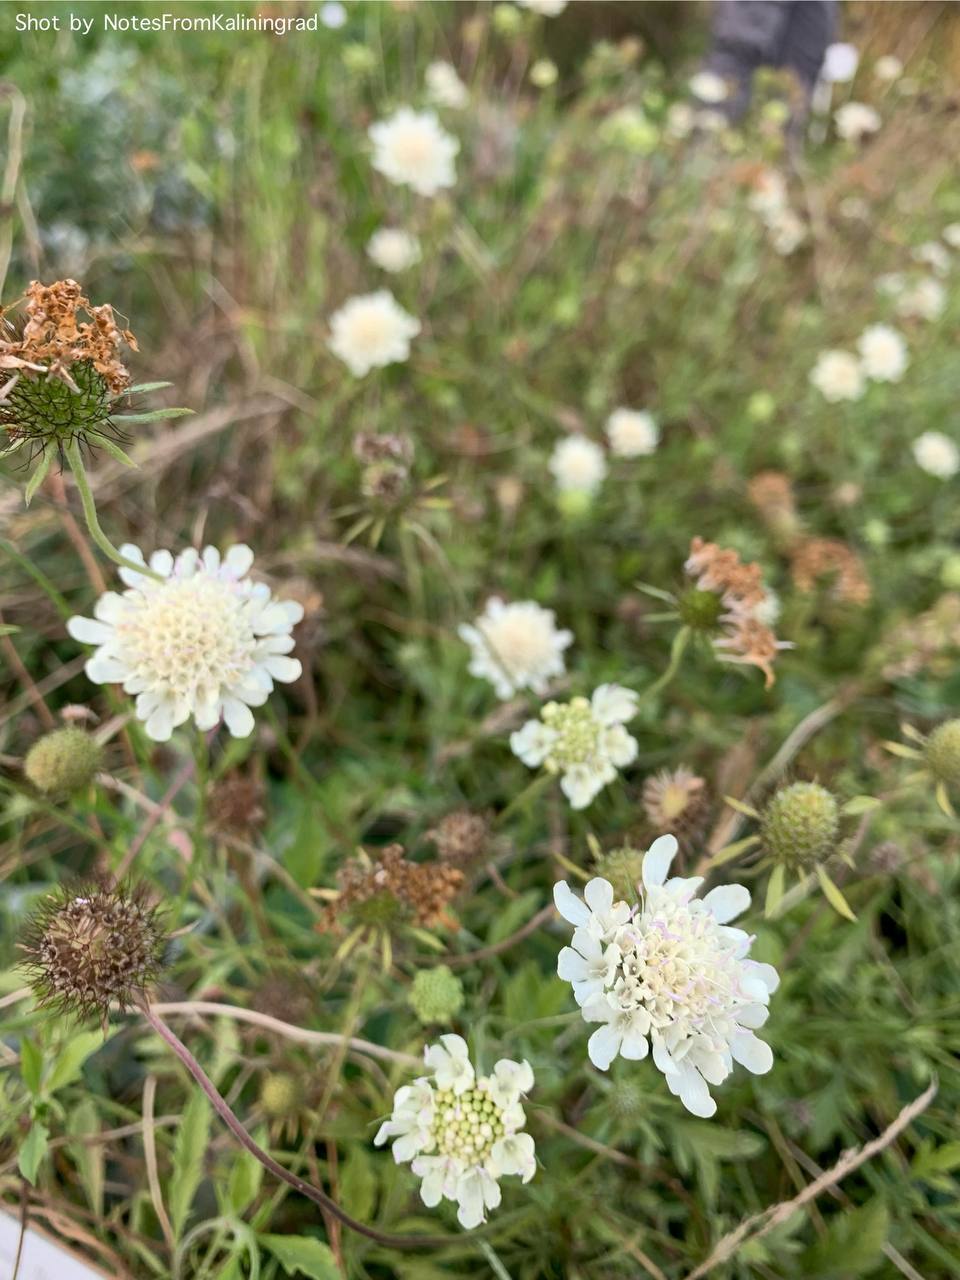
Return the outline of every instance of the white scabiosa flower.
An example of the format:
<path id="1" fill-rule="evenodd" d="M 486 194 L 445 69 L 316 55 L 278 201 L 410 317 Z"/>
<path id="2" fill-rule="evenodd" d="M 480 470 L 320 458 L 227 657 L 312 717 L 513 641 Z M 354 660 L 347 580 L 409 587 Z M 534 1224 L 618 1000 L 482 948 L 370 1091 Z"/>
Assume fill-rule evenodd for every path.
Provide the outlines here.
<path id="1" fill-rule="evenodd" d="M 908 365 L 908 355 L 905 340 L 895 329 L 883 324 L 877 324 L 866 327 L 857 342 L 862 368 L 867 377 L 877 381 L 895 382 L 900 380 Z"/>
<path id="2" fill-rule="evenodd" d="M 421 250 L 418 238 L 414 235 L 401 229 L 384 227 L 377 230 L 367 244 L 367 253 L 370 259 L 383 270 L 394 274 L 402 272 L 419 262 L 421 258 Z"/>
<path id="3" fill-rule="evenodd" d="M 599 488 L 608 470 L 602 447 L 581 434 L 572 434 L 558 442 L 550 458 L 548 466 L 561 492 L 593 495 Z"/>
<path id="4" fill-rule="evenodd" d="M 850 353 L 842 350 L 834 349 L 821 352 L 809 376 L 812 384 L 828 402 L 834 403 L 859 399 L 865 388 L 865 380 L 862 368 L 856 357 Z"/>
<path id="5" fill-rule="evenodd" d="M 466 106 L 469 100 L 469 94 L 466 86 L 460 78 L 455 68 L 449 62 L 435 61 L 426 68 L 425 81 L 428 96 L 436 105 L 452 109 L 460 109 Z"/>
<path id="6" fill-rule="evenodd" d="M 725 79 L 715 72 L 708 70 L 703 70 L 693 75 L 687 85 L 692 95 L 703 103 L 714 105 L 726 100 L 729 95 L 729 88 Z"/>
<path id="7" fill-rule="evenodd" d="M 343 361 L 355 376 L 362 377 L 372 369 L 407 360 L 410 353 L 410 342 L 421 330 L 420 322 L 404 310 L 388 290 L 351 297 L 330 319 L 331 335 L 329 345 L 334 354 Z"/>
<path id="8" fill-rule="evenodd" d="M 638 700 L 634 691 L 612 684 L 597 687 L 591 699 L 576 697 L 566 703 L 549 702 L 541 709 L 540 720 L 530 720 L 510 737 L 511 750 L 530 768 L 544 767 L 551 773 L 559 775 L 561 788 L 574 809 L 586 808 L 602 789 L 616 778 L 618 770 L 632 763 L 638 753 L 638 743 L 623 727 L 636 713 Z"/>
<path id="9" fill-rule="evenodd" d="M 372 166 L 395 184 L 410 187 L 420 195 L 433 196 L 441 189 L 452 187 L 456 179 L 454 160 L 460 148 L 459 141 L 442 128 L 434 112 L 416 112 L 408 107 L 401 107 L 388 119 L 374 123 L 368 131 L 374 150 Z"/>
<path id="10" fill-rule="evenodd" d="M 897 296 L 896 307 L 899 314 L 906 318 L 933 321 L 940 317 L 946 305 L 946 292 L 941 282 L 931 277 L 925 277 L 903 287 Z"/>
<path id="11" fill-rule="evenodd" d="M 942 238 L 952 249 L 960 249 L 960 222 L 956 222 L 947 225 L 942 232 Z"/>
<path id="12" fill-rule="evenodd" d="M 913 441 L 912 450 L 917 464 L 930 475 L 945 480 L 954 477 L 960 469 L 960 448 L 951 438 L 939 431 L 926 431 Z"/>
<path id="13" fill-rule="evenodd" d="M 516 0 L 518 5 L 544 17 L 552 17 L 559 16 L 567 6 L 568 0 Z"/>
<path id="14" fill-rule="evenodd" d="M 823 79 L 831 83 L 846 83 L 853 79 L 859 64 L 859 53 L 854 45 L 843 42 L 836 42 L 826 48 L 820 74 Z"/>
<path id="15" fill-rule="evenodd" d="M 459 1035 L 447 1034 L 425 1050 L 425 1061 L 433 1077 L 422 1077 L 395 1092 L 393 1115 L 381 1125 L 374 1141 L 378 1146 L 393 1138 L 393 1154 L 397 1163 L 411 1162 L 412 1172 L 422 1179 L 420 1191 L 424 1204 L 434 1208 L 443 1198 L 458 1203 L 458 1219 L 464 1228 L 472 1229 L 486 1220 L 486 1210 L 500 1206 L 500 1177 L 517 1174 L 527 1183 L 536 1171 L 534 1140 L 524 1130 L 526 1120 L 521 1098 L 533 1088 L 535 1074 L 527 1061 L 498 1060 L 491 1076 L 477 1078 L 466 1043 Z"/>
<path id="16" fill-rule="evenodd" d="M 563 881 L 554 886 L 557 910 L 575 929 L 571 945 L 560 950 L 557 974 L 571 984 L 584 1021 L 600 1024 L 588 1040 L 588 1055 L 597 1069 L 606 1070 L 617 1056 L 638 1061 L 651 1053 L 669 1088 L 693 1114 L 707 1119 L 717 1111 L 708 1086 L 722 1083 L 737 1062 L 758 1075 L 770 1070 L 774 1058 L 768 1045 L 753 1033 L 767 1021 L 769 997 L 779 983 L 774 968 L 748 959 L 753 937 L 728 923 L 750 906 L 750 893 L 744 886 L 734 884 L 715 888 L 702 899 L 695 897 L 703 877 L 666 879 L 678 844 L 669 834 L 656 840 L 644 856 L 638 905 L 616 902 L 610 882 L 598 877 L 587 883 L 582 902 Z"/>
<path id="17" fill-rule="evenodd" d="M 883 55 L 876 60 L 873 70 L 877 79 L 888 83 L 898 78 L 903 73 L 904 67 L 902 61 L 894 55 Z"/>
<path id="18" fill-rule="evenodd" d="M 764 167 L 752 178 L 747 203 L 750 209 L 765 219 L 770 218 L 780 213 L 787 206 L 787 184 L 783 175 L 779 170 L 769 167 Z"/>
<path id="19" fill-rule="evenodd" d="M 912 251 L 912 256 L 914 260 L 932 269 L 937 275 L 944 276 L 948 274 L 952 265 L 951 254 L 937 241 L 929 241 L 916 246 Z"/>
<path id="20" fill-rule="evenodd" d="M 173 729 L 192 717 L 200 730 L 211 730 L 222 717 L 233 737 L 248 737 L 255 723 L 249 707 L 263 705 L 276 682 L 290 682 L 300 677 L 301 663 L 288 655 L 294 644 L 290 631 L 304 614 L 301 604 L 274 600 L 268 587 L 247 577 L 253 561 L 253 553 L 246 545 L 235 545 L 223 555 L 208 545 L 201 554 L 191 547 L 175 558 L 167 549 L 154 552 L 148 564 L 155 577 L 124 567 L 118 573 L 128 589 L 121 594 L 107 592 L 96 601 L 93 618 L 71 617 L 66 626 L 73 639 L 98 647 L 85 666 L 88 677 L 96 684 L 121 683 L 126 693 L 136 695 L 136 714 L 145 724 L 147 735 L 155 741 L 168 741 Z M 129 544 L 120 548 L 126 559 L 144 564 L 142 550 Z"/>
<path id="21" fill-rule="evenodd" d="M 564 673 L 564 651 L 573 641 L 573 632 L 556 628 L 555 613 L 532 601 L 506 603 L 494 596 L 489 600 L 483 613 L 470 625 L 461 625 L 458 634 L 471 650 L 470 673 L 492 683 L 498 697 L 505 700 L 524 688 L 538 695 L 545 694 L 550 679 Z"/>
<path id="22" fill-rule="evenodd" d="M 837 109 L 834 114 L 835 127 L 839 137 L 852 142 L 860 142 L 867 136 L 878 131 L 882 125 L 881 117 L 875 109 L 865 104 L 857 102 L 848 102 Z"/>
<path id="23" fill-rule="evenodd" d="M 659 431 L 656 423 L 651 414 L 644 411 L 636 411 L 621 407 L 612 412 L 606 422 L 606 434 L 613 454 L 622 457 L 633 457 L 649 455 L 656 450 L 659 440 Z"/>
<path id="24" fill-rule="evenodd" d="M 783 207 L 765 220 L 771 243 L 775 251 L 782 256 L 790 256 L 806 240 L 806 225 L 796 212 L 788 207 Z"/>

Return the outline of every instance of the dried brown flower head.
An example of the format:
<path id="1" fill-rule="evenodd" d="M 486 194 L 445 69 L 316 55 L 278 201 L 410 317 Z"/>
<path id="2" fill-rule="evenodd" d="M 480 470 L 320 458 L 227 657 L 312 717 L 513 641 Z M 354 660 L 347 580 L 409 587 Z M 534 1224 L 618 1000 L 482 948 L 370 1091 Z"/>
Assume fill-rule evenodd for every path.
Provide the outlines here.
<path id="1" fill-rule="evenodd" d="M 665 769 L 646 779 L 643 787 L 642 801 L 645 812 L 651 824 L 658 832 L 675 834 L 679 838 L 690 835 L 701 828 L 708 806 L 705 781 L 683 765 L 671 770 Z"/>
<path id="2" fill-rule="evenodd" d="M 353 452 L 358 461 L 366 465 L 387 461 L 398 462 L 408 467 L 413 460 L 414 448 L 413 442 L 409 436 L 399 433 L 379 433 L 368 431 L 360 431 L 353 438 Z"/>
<path id="3" fill-rule="evenodd" d="M 923 670 L 929 670 L 936 674 L 946 675 L 954 666 L 956 653 L 960 651 L 960 593 L 945 593 L 927 612 L 897 625 L 881 643 L 881 651 L 884 661 L 883 674 L 886 679 L 900 679 L 914 675 Z"/>
<path id="4" fill-rule="evenodd" d="M 800 525 L 792 485 L 788 475 L 773 470 L 759 473 L 750 480 L 747 491 L 750 502 L 756 509 L 778 543 L 787 546 L 798 536 Z"/>
<path id="5" fill-rule="evenodd" d="M 322 930 L 340 930 L 348 922 L 353 927 L 360 925 L 392 931 L 406 923 L 428 928 L 452 922 L 447 915 L 447 907 L 463 885 L 464 875 L 460 869 L 438 862 L 414 863 L 405 858 L 402 845 L 392 844 L 380 850 L 375 860 L 362 850 L 342 868 L 339 877 L 339 894 L 326 910 L 321 926 Z"/>
<path id="6" fill-rule="evenodd" d="M 806 538 L 794 548 L 791 560 L 791 573 L 795 585 L 802 593 L 811 593 L 825 580 L 830 579 L 830 595 L 840 602 L 863 605 L 869 602 L 871 595 L 871 586 L 862 560 L 857 553 L 841 540 L 829 538 Z"/>
<path id="7" fill-rule="evenodd" d="M 213 824 L 222 831 L 248 837 L 261 831 L 266 815 L 264 805 L 266 794 L 263 781 L 251 774 L 236 770 L 217 781 L 212 789 L 210 799 L 210 814 Z"/>
<path id="8" fill-rule="evenodd" d="M 486 816 L 472 812 L 466 808 L 448 813 L 435 827 L 426 833 L 426 839 L 434 843 L 439 859 L 458 867 L 467 867 L 476 862 L 486 854 L 491 836 L 490 822 Z"/>

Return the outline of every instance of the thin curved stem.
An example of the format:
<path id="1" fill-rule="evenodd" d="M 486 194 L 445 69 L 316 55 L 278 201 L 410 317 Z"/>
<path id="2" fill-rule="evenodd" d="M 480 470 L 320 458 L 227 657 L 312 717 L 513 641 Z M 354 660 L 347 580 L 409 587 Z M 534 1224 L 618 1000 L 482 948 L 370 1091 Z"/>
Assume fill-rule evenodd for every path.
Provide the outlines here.
<path id="1" fill-rule="evenodd" d="M 162 577 L 144 564 L 128 559 L 112 544 L 100 525 L 93 495 L 87 476 L 79 445 L 76 439 L 71 439 L 64 447 L 64 452 L 72 473 L 80 498 L 86 524 L 91 537 L 103 553 L 116 564 L 158 581 L 163 581 Z"/>
<path id="2" fill-rule="evenodd" d="M 438 1248 L 455 1243 L 455 1237 L 403 1236 L 380 1231 L 356 1220 L 326 1193 L 284 1167 L 259 1146 L 240 1121 L 187 1047 L 148 1004 L 144 1002 L 141 1011 L 146 1021 L 164 1041 L 202 1089 L 221 1119 L 241 1145 L 271 1173 L 299 1192 L 350 1229 L 379 1244 L 398 1249 Z"/>

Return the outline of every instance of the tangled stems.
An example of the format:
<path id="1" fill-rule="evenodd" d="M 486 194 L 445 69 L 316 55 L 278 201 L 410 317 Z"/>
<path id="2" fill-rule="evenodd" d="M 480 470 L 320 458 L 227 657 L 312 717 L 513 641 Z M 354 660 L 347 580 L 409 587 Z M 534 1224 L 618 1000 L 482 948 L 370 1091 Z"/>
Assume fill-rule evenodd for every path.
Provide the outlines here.
<path id="1" fill-rule="evenodd" d="M 161 581 L 161 577 L 146 565 L 135 562 L 123 556 L 113 545 L 100 526 L 94 499 L 87 476 L 79 444 L 76 439 L 70 439 L 64 446 L 64 453 L 73 475 L 80 498 L 86 525 L 93 540 L 103 553 L 112 561 L 121 567 L 132 569 L 145 576 Z"/>
<path id="2" fill-rule="evenodd" d="M 164 1041 L 197 1082 L 217 1113 L 239 1143 L 272 1174 L 306 1197 L 349 1229 L 381 1245 L 399 1249 L 440 1248 L 455 1242 L 450 1236 L 402 1236 L 380 1231 L 355 1219 L 325 1192 L 285 1168 L 258 1145 L 234 1113 L 188 1048 L 145 1000 L 141 1006 L 141 1012 L 151 1027 Z"/>

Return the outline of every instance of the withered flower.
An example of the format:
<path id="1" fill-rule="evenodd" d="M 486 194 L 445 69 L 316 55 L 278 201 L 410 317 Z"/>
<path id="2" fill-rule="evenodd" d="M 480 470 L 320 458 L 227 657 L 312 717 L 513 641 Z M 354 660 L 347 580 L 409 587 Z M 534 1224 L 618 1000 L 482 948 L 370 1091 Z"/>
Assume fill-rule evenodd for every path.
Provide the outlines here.
<path id="1" fill-rule="evenodd" d="M 798 590 L 810 594 L 825 580 L 830 580 L 830 595 L 840 602 L 861 605 L 868 603 L 871 596 L 871 587 L 862 558 L 844 542 L 831 538 L 807 538 L 798 543 L 792 554 L 791 571 L 794 583 Z"/>

